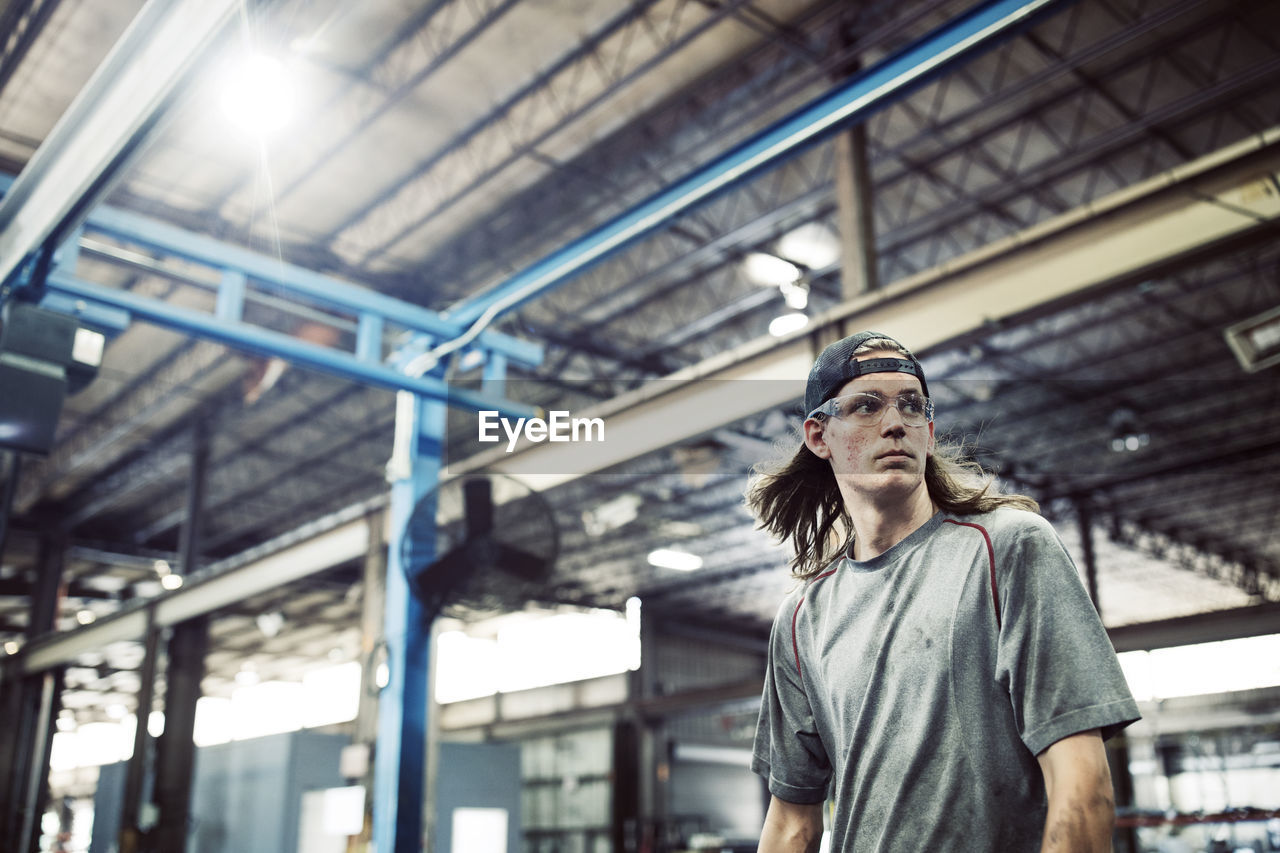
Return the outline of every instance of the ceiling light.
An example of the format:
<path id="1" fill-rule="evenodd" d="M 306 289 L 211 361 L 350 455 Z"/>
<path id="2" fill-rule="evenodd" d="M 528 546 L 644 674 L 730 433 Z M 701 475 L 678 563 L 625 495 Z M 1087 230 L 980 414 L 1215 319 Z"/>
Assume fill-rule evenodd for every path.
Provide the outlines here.
<path id="1" fill-rule="evenodd" d="M 648 562 L 655 567 L 672 569 L 678 571 L 694 571 L 703 567 L 703 559 L 695 554 L 673 549 L 660 548 L 649 553 Z"/>
<path id="2" fill-rule="evenodd" d="M 593 509 L 583 511 L 581 516 L 585 531 L 592 536 L 599 536 L 630 523 L 638 517 L 638 510 L 643 501 L 639 495 L 632 493 L 624 493 L 601 504 Z"/>
<path id="3" fill-rule="evenodd" d="M 95 614 L 90 610 L 85 609 L 77 612 L 76 618 L 80 625 L 88 625 L 95 621 Z"/>
<path id="4" fill-rule="evenodd" d="M 4 649 L 7 655 L 16 655 L 20 647 L 18 643 L 13 641 L 4 642 Z"/>
<path id="5" fill-rule="evenodd" d="M 840 244 L 838 236 L 825 224 L 818 222 L 811 222 L 795 228 L 778 240 L 777 245 L 778 253 L 797 262 L 812 270 L 822 269 L 834 265 L 840 258 Z"/>
<path id="6" fill-rule="evenodd" d="M 775 317 L 769 324 L 769 333 L 775 337 L 782 337 L 805 328 L 809 322 L 807 315 L 802 312 L 792 312 Z"/>
<path id="7" fill-rule="evenodd" d="M 798 280 L 801 276 L 801 271 L 795 264 L 774 255 L 758 252 L 754 252 L 747 255 L 743 262 L 743 274 L 751 281 L 757 284 L 772 286 L 778 286 Z"/>
<path id="8" fill-rule="evenodd" d="M 236 672 L 235 679 L 236 683 L 243 686 L 252 686 L 258 684 L 261 679 L 256 669 L 256 665 L 251 661 L 247 661 L 242 664 L 240 671 Z"/>
<path id="9" fill-rule="evenodd" d="M 127 708 L 122 704 L 114 703 L 106 706 L 106 713 L 108 717 L 114 720 L 122 720 L 127 714 Z"/>
<path id="10" fill-rule="evenodd" d="M 179 588 L 183 585 L 183 580 L 181 576 L 176 574 L 167 574 L 162 577 L 160 583 L 167 590 L 175 590 Z"/>
<path id="11" fill-rule="evenodd" d="M 279 634 L 285 623 L 285 618 L 284 614 L 278 611 L 273 612 L 258 614 L 255 620 L 257 626 L 266 638 L 274 638 Z"/>
<path id="12" fill-rule="evenodd" d="M 1252 373 L 1280 363 L 1280 306 L 1270 310 L 1227 328 L 1224 333 L 1227 342 L 1245 371 Z"/>
<path id="13" fill-rule="evenodd" d="M 222 110 L 236 127 L 247 134 L 257 137 L 266 137 L 283 127 L 292 116 L 295 97 L 294 87 L 287 66 L 278 58 L 262 54 L 252 54 L 242 57 L 226 70 L 220 101 Z"/>
<path id="14" fill-rule="evenodd" d="M 164 576 L 170 574 L 171 570 L 170 564 L 166 560 L 158 559 L 154 563 L 154 568 L 158 576 Z"/>
<path id="15" fill-rule="evenodd" d="M 808 306 L 809 288 L 807 282 L 801 281 L 782 283 L 780 289 L 787 307 L 795 311 L 802 311 Z"/>

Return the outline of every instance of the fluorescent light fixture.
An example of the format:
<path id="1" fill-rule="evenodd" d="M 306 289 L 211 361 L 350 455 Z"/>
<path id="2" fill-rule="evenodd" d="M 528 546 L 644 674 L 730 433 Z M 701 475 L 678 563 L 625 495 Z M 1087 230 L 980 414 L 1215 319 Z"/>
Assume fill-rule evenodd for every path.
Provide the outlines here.
<path id="1" fill-rule="evenodd" d="M 6 654 L 11 655 L 17 654 L 20 648 L 19 644 L 13 641 L 9 641 L 4 644 L 4 650 Z"/>
<path id="2" fill-rule="evenodd" d="M 769 333 L 775 337 L 782 337 L 805 328 L 809 322 L 807 315 L 802 312 L 792 312 L 775 317 L 769 324 Z"/>
<path id="3" fill-rule="evenodd" d="M 258 614 L 255 620 L 256 625 L 265 637 L 270 638 L 276 637 L 282 629 L 285 623 L 285 617 L 283 613 L 279 611 Z"/>
<path id="4" fill-rule="evenodd" d="M 183 578 L 179 575 L 171 573 L 163 576 L 160 580 L 161 585 L 167 590 L 175 590 L 179 588 L 183 585 Z"/>
<path id="5" fill-rule="evenodd" d="M 680 571 L 694 571 L 703 567 L 703 559 L 697 555 L 674 549 L 659 548 L 649 553 L 647 562 L 656 567 L 665 568 Z"/>
<path id="6" fill-rule="evenodd" d="M 287 65 L 278 58 L 258 53 L 242 56 L 228 68 L 223 82 L 220 103 L 222 110 L 235 126 L 244 133 L 257 137 L 266 137 L 282 128 L 292 117 L 295 99 L 295 91 Z"/>
<path id="7" fill-rule="evenodd" d="M 95 621 L 95 614 L 90 610 L 85 609 L 78 612 L 77 611 L 76 618 L 80 625 L 88 625 Z"/>
<path id="8" fill-rule="evenodd" d="M 780 287 L 786 306 L 794 311 L 802 311 L 808 306 L 809 288 L 808 283 L 801 281 L 783 283 Z"/>
<path id="9" fill-rule="evenodd" d="M 589 535 L 597 537 L 627 524 L 636 519 L 643 500 L 637 493 L 623 493 L 601 504 L 593 509 L 584 511 L 581 516 L 585 530 Z"/>
<path id="10" fill-rule="evenodd" d="M 1227 342 L 1245 371 L 1251 373 L 1257 372 L 1280 362 L 1280 306 L 1270 310 L 1227 328 L 1224 333 Z"/>
<path id="11" fill-rule="evenodd" d="M 840 259 L 840 245 L 838 236 L 825 224 L 818 222 L 810 222 L 795 228 L 778 240 L 777 249 L 780 255 L 798 262 L 811 270 L 823 269 L 833 265 Z"/>
<path id="12" fill-rule="evenodd" d="M 73 342 L 72 358 L 76 361 L 96 368 L 100 366 L 105 346 L 105 337 L 101 333 L 85 328 L 77 328 Z"/>
<path id="13" fill-rule="evenodd" d="M 747 255 L 743 263 L 743 272 L 748 279 L 757 284 L 772 286 L 778 286 L 798 280 L 801 276 L 801 271 L 795 264 L 774 255 L 760 252 L 754 252 Z"/>

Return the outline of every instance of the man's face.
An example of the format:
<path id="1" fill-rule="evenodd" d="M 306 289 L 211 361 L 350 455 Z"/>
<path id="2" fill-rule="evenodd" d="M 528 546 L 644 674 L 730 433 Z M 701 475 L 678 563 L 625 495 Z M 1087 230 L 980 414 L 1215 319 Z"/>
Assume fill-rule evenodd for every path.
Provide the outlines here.
<path id="1" fill-rule="evenodd" d="M 810 419 L 805 422 L 806 445 L 819 457 L 829 460 L 842 491 L 847 497 L 852 493 L 880 499 L 909 494 L 923 481 L 925 464 L 934 447 L 934 425 L 907 426 L 896 406 L 885 407 L 879 424 L 863 425 L 850 418 L 828 417 L 821 421 Z M 860 392 L 873 392 L 892 401 L 905 393 L 923 394 L 917 377 L 901 373 L 887 372 L 862 375 L 849 381 L 835 394 L 837 398 Z M 858 361 L 873 358 L 902 358 L 901 354 L 890 351 L 877 351 L 859 355 Z"/>

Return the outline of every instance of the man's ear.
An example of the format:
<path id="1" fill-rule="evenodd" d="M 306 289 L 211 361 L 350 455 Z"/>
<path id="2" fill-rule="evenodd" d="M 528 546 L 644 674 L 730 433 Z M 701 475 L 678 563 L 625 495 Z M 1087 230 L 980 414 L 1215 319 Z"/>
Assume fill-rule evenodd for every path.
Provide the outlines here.
<path id="1" fill-rule="evenodd" d="M 829 459 L 831 455 L 830 449 L 826 443 L 824 433 L 825 423 L 816 419 L 810 418 L 805 421 L 803 427 L 805 435 L 805 443 L 809 450 L 816 456 L 823 459 Z"/>
<path id="2" fill-rule="evenodd" d="M 934 424 L 931 420 L 928 424 L 929 435 L 929 439 L 926 452 L 926 458 L 933 457 L 936 446 L 935 433 L 935 428 Z"/>

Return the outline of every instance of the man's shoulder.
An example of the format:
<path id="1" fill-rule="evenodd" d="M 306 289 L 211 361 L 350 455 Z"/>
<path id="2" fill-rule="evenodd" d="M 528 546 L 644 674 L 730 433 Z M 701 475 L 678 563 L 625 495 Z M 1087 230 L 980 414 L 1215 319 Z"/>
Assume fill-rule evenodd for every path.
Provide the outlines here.
<path id="1" fill-rule="evenodd" d="M 1003 506 L 988 512 L 949 516 L 948 519 L 962 525 L 973 526 L 982 529 L 997 548 L 1014 544 L 1026 538 L 1057 537 L 1053 527 L 1047 520 L 1037 513 L 1013 507 Z"/>

